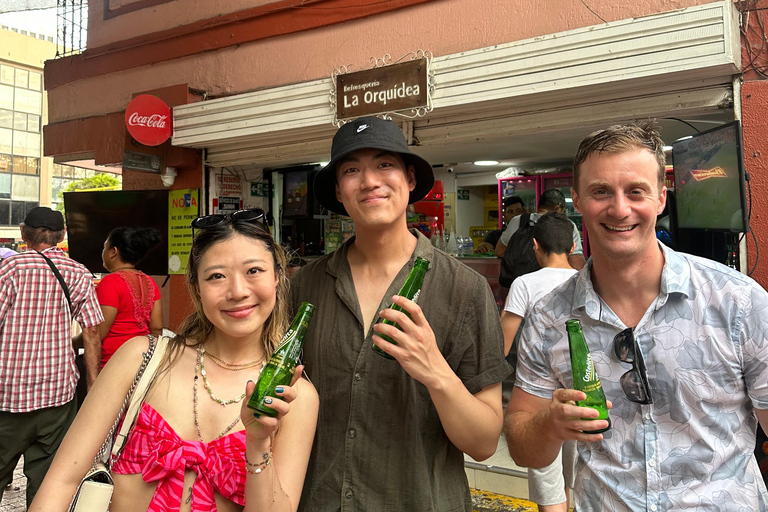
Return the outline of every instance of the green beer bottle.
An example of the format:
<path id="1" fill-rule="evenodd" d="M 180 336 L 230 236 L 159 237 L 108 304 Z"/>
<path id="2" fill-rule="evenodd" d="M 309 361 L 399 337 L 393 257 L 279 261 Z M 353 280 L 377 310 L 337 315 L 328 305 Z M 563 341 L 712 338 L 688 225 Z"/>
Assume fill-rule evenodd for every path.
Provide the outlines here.
<path id="1" fill-rule="evenodd" d="M 275 387 L 287 385 L 291 382 L 303 345 L 308 326 L 313 315 L 315 308 L 311 303 L 303 302 L 290 327 L 262 371 L 247 405 L 250 408 L 266 416 L 275 417 L 277 412 L 263 403 L 265 396 L 275 397 Z"/>
<path id="2" fill-rule="evenodd" d="M 574 385 L 574 389 L 584 392 L 586 396 L 585 400 L 576 402 L 577 406 L 593 408 L 599 412 L 599 416 L 593 419 L 605 420 L 609 423 L 606 428 L 593 431 L 583 431 L 588 434 L 607 432 L 611 425 L 605 396 L 591 356 L 583 334 L 579 320 L 572 319 L 565 322 L 569 341 L 569 348 Z"/>
<path id="3" fill-rule="evenodd" d="M 417 257 L 413 267 L 406 279 L 405 283 L 398 293 L 399 296 L 405 297 L 417 303 L 423 282 L 426 273 L 429 265 L 429 261 L 421 257 Z M 388 359 L 395 359 L 382 350 L 373 342 L 372 347 L 374 352 Z M 402 330 L 398 324 L 389 320 L 381 319 L 378 322 L 386 324 L 393 325 L 399 329 Z M 396 342 L 388 336 L 383 334 L 377 333 L 383 339 L 391 343 L 396 344 Z M 403 308 L 393 303 L 390 308 L 399 311 L 403 311 Z"/>

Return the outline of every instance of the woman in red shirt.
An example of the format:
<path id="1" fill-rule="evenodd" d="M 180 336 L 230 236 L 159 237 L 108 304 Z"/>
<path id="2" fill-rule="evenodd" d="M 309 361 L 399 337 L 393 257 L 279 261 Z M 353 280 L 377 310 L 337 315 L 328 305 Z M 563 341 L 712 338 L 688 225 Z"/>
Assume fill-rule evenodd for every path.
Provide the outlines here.
<path id="1" fill-rule="evenodd" d="M 102 255 L 103 265 L 110 273 L 101 280 L 96 290 L 105 321 L 99 327 L 99 333 L 102 339 L 101 368 L 121 345 L 133 337 L 151 334 L 159 336 L 162 330 L 162 314 L 159 288 L 153 279 L 136 268 L 137 264 L 145 257 L 149 250 L 159 244 L 161 240 L 159 232 L 152 228 L 119 227 L 111 231 L 105 243 Z"/>

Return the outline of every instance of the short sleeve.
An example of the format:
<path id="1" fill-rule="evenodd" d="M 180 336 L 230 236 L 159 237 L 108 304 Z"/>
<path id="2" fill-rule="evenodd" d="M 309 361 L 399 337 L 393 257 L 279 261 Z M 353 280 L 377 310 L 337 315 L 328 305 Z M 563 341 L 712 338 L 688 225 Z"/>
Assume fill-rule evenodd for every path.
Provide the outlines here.
<path id="1" fill-rule="evenodd" d="M 748 303 L 743 315 L 743 321 L 739 334 L 739 343 L 742 347 L 743 371 L 746 388 L 750 398 L 755 408 L 768 411 L 768 293 L 757 285 L 753 285 L 751 291 Z"/>
<path id="2" fill-rule="evenodd" d="M 510 374 L 512 370 L 504 358 L 503 337 L 497 307 L 489 286 L 485 283 L 484 288 L 476 284 L 474 296 L 467 310 L 460 334 L 468 347 L 456 373 L 470 393 L 475 394 L 481 391 L 486 386 L 500 382 Z"/>
<path id="3" fill-rule="evenodd" d="M 562 387 L 556 377 L 543 349 L 544 345 L 553 346 L 543 333 L 556 330 L 549 330 L 543 331 L 536 317 L 542 313 L 539 308 L 535 306 L 531 313 L 529 320 L 524 323 L 518 350 L 518 362 L 515 385 L 519 387 L 524 391 L 535 396 L 546 399 L 550 399 L 555 390 Z"/>
<path id="4" fill-rule="evenodd" d="M 87 270 L 80 275 L 78 289 L 79 293 L 77 298 L 73 297 L 73 318 L 79 323 L 82 328 L 92 327 L 97 325 L 104 321 L 104 319 L 90 273 Z"/>
<path id="5" fill-rule="evenodd" d="M 11 264 L 7 261 L 0 261 L 0 331 L 2 331 L 7 313 L 10 309 L 12 302 L 12 298 L 16 296 L 15 285 L 10 277 L 11 273 Z"/>
<path id="6" fill-rule="evenodd" d="M 119 280 L 118 276 L 110 274 L 103 278 L 96 287 L 96 292 L 99 305 L 119 308 L 120 293 L 118 288 Z"/>
<path id="7" fill-rule="evenodd" d="M 511 238 L 514 233 L 518 230 L 521 216 L 517 216 L 512 219 L 507 227 L 501 235 L 500 240 L 503 245 L 508 246 Z"/>
<path id="8" fill-rule="evenodd" d="M 573 240 L 575 244 L 575 248 L 573 254 L 576 255 L 583 255 L 583 245 L 582 241 L 581 236 L 575 223 L 571 221 L 573 225 Z"/>
<path id="9" fill-rule="evenodd" d="M 513 281 L 505 303 L 505 311 L 513 313 L 521 317 L 525 317 L 529 304 L 529 294 L 526 282 L 523 278 L 524 275 Z"/>

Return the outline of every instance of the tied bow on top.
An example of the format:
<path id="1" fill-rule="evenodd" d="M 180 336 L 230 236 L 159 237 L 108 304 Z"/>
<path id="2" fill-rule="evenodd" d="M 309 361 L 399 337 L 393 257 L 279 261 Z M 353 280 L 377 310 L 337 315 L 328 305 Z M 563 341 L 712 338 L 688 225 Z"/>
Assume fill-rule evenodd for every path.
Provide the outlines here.
<path id="1" fill-rule="evenodd" d="M 191 496 L 191 512 L 217 512 L 214 496 L 214 490 L 219 492 L 222 496 L 240 505 L 244 505 L 245 469 L 245 431 L 235 432 L 207 443 L 182 440 L 158 412 L 144 403 L 141 412 L 130 434 L 123 452 L 113 466 L 112 471 L 119 474 L 132 474 L 141 473 L 145 482 L 157 482 L 157 487 L 147 512 L 179 511 L 184 491 L 184 478 L 186 470 L 192 469 L 196 474 Z"/>

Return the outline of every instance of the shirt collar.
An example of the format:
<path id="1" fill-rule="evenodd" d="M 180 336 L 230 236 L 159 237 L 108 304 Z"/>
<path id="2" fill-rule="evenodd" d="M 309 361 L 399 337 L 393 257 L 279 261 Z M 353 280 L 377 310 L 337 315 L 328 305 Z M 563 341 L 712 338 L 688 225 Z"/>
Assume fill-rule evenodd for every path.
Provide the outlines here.
<path id="1" fill-rule="evenodd" d="M 341 273 L 343 269 L 349 267 L 347 256 L 349 248 L 355 240 L 357 236 L 352 236 L 337 250 L 330 256 L 327 266 L 327 272 L 331 275 L 338 277 Z M 417 244 L 409 260 L 409 266 L 412 266 L 417 256 L 421 257 L 431 262 L 433 258 L 434 248 L 429 239 L 416 229 L 413 228 L 408 231 L 417 238 Z"/>
<path id="2" fill-rule="evenodd" d="M 670 297 L 689 298 L 693 293 L 690 275 L 690 269 L 684 257 L 662 243 L 657 241 L 663 253 L 665 261 L 662 271 L 659 305 L 664 304 Z M 574 289 L 572 311 L 582 309 L 590 316 L 597 318 L 600 300 L 593 286 L 591 279 L 592 258 L 590 257 L 583 269 L 579 272 Z"/>

